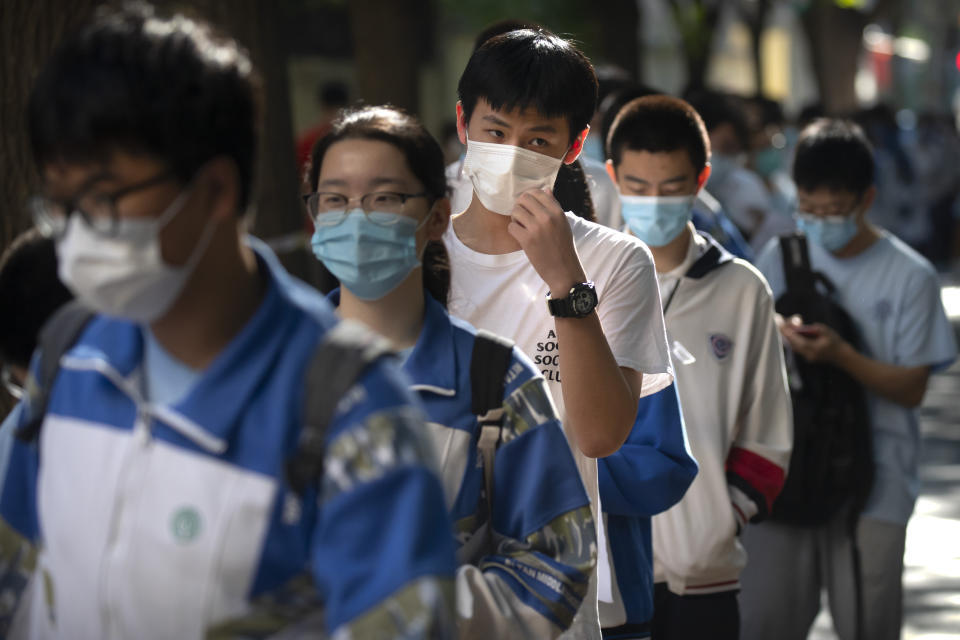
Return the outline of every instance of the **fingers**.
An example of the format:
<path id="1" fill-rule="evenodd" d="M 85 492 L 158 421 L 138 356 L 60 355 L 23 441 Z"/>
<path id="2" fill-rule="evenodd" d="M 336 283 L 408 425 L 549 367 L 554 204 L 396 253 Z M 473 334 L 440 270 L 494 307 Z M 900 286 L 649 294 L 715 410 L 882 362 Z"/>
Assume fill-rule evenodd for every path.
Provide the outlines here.
<path id="1" fill-rule="evenodd" d="M 517 201 L 518 205 L 524 208 L 537 218 L 544 221 L 557 217 L 563 217 L 564 213 L 562 208 L 550 191 L 538 189 L 532 189 L 521 194 Z"/>

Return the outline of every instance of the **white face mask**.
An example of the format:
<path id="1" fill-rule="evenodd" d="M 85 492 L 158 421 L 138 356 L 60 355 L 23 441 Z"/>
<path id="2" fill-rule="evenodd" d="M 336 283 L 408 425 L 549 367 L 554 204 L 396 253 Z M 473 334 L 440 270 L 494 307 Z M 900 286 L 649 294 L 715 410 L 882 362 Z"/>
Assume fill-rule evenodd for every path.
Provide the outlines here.
<path id="1" fill-rule="evenodd" d="M 476 195 L 488 210 L 504 215 L 510 215 L 516 201 L 523 192 L 533 189 L 552 188 L 563 161 L 537 152 L 505 144 L 476 142 L 468 139 L 467 150 L 463 163 L 463 174 L 470 179 Z"/>
<path id="2" fill-rule="evenodd" d="M 187 261 L 183 266 L 172 266 L 163 262 L 158 234 L 183 207 L 190 190 L 184 190 L 158 218 L 119 220 L 116 236 L 108 237 L 95 233 L 77 214 L 70 217 L 64 237 L 58 241 L 56 246 L 59 263 L 59 277 L 85 305 L 100 313 L 148 324 L 163 316 L 179 296 L 210 241 L 216 225 L 211 217 Z"/>

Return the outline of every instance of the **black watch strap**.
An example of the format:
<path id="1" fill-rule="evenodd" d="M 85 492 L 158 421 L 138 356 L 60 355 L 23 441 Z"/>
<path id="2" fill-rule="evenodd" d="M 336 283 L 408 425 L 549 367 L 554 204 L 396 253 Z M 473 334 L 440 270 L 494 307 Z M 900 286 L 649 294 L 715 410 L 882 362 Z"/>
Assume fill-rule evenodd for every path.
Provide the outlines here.
<path id="1" fill-rule="evenodd" d="M 597 304 L 597 297 L 593 281 L 575 284 L 564 298 L 554 298 L 548 293 L 547 303 L 550 314 L 555 317 L 563 317 L 576 318 L 588 316 L 595 308 Z"/>

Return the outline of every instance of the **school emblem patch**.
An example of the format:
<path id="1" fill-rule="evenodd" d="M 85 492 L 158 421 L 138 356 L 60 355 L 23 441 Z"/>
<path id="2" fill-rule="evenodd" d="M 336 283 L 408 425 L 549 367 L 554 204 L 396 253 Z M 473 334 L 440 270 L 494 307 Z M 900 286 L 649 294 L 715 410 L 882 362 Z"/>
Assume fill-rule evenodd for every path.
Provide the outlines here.
<path id="1" fill-rule="evenodd" d="M 171 517 L 171 532 L 176 542 L 180 544 L 185 544 L 191 542 L 200 533 L 202 522 L 200 515 L 197 510 L 189 506 L 184 506 L 177 510 Z"/>
<path id="2" fill-rule="evenodd" d="M 732 340 L 728 337 L 722 334 L 711 334 L 709 337 L 711 348 L 714 355 L 718 360 L 722 361 L 726 359 L 732 350 L 733 344 Z"/>

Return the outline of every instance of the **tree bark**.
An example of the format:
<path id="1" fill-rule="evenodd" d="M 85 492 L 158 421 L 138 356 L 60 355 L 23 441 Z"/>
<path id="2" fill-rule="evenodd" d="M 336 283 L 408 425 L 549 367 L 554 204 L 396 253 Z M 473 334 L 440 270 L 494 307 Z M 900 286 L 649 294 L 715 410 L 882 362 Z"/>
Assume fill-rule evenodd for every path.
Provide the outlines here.
<path id="1" fill-rule="evenodd" d="M 741 15 L 748 27 L 751 34 L 751 51 L 754 64 L 754 72 L 755 92 L 757 96 L 763 96 L 764 92 L 762 44 L 762 39 L 765 26 L 770 7 L 770 0 L 755 0 L 753 9 L 748 9 L 740 4 Z"/>
<path id="2" fill-rule="evenodd" d="M 89 17 L 98 0 L 73 0 L 69 2 L 54 0 L 3 0 L 0 4 L 0 42 L 5 43 L 0 82 L 0 186 L 0 250 L 5 249 L 16 235 L 31 224 L 25 209 L 25 201 L 39 188 L 39 178 L 30 152 L 26 129 L 26 106 L 35 78 L 63 36 Z"/>
<path id="3" fill-rule="evenodd" d="M 810 42 L 810 50 L 821 101 L 828 114 L 841 115 L 853 112 L 858 106 L 855 90 L 855 79 L 859 57 L 862 47 L 862 32 L 867 23 L 867 16 L 855 10 L 838 8 L 833 2 L 825 0 L 815 0 L 803 17 L 803 23 Z"/>
<path id="4" fill-rule="evenodd" d="M 360 97 L 368 104 L 391 104 L 416 114 L 419 106 L 419 72 L 425 43 L 432 35 L 425 26 L 433 24 L 431 17 L 434 9 L 429 0 L 351 0 L 348 4 L 353 36 L 357 81 Z"/>
<path id="5" fill-rule="evenodd" d="M 706 77 L 722 3 L 708 0 L 668 0 L 677 29 L 681 36 L 688 76 L 687 90 L 696 90 L 704 88 L 706 83 Z"/>
<path id="6" fill-rule="evenodd" d="M 633 79 L 640 79 L 641 64 L 638 31 L 640 5 L 634 0 L 607 0 L 597 5 L 599 10 L 597 17 L 600 23 L 602 59 L 626 70 Z"/>

